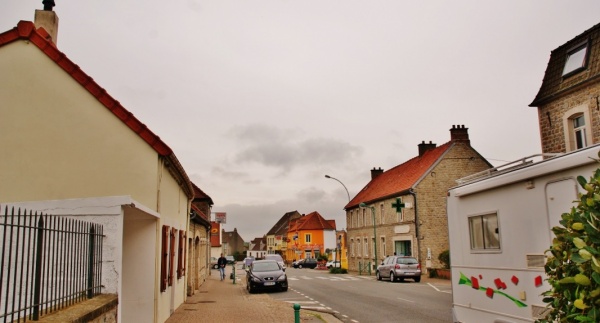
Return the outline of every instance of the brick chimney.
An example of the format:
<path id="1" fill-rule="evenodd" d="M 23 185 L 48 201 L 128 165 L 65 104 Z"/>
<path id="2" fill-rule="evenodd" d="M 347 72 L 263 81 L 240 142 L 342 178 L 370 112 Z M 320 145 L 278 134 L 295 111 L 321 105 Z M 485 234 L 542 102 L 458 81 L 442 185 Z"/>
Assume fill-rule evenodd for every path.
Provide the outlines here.
<path id="1" fill-rule="evenodd" d="M 384 172 L 382 168 L 373 168 L 371 171 L 371 179 L 373 180 Z"/>
<path id="2" fill-rule="evenodd" d="M 58 31 L 59 19 L 55 12 L 51 8 L 55 6 L 54 0 L 45 0 L 41 2 L 43 2 L 44 6 L 44 10 L 35 10 L 34 24 L 36 28 L 43 28 L 51 37 L 50 41 L 57 45 L 57 37 Z"/>
<path id="3" fill-rule="evenodd" d="M 451 140 L 452 141 L 466 141 L 467 144 L 471 144 L 470 143 L 468 132 L 468 128 L 467 128 L 463 125 L 453 125 L 451 130 L 450 128 Z"/>
<path id="4" fill-rule="evenodd" d="M 425 141 L 421 141 L 423 142 L 418 145 L 419 155 L 420 158 L 426 151 L 433 149 L 437 147 L 437 144 L 433 143 L 431 142 L 433 141 L 429 141 L 429 143 L 425 143 Z"/>

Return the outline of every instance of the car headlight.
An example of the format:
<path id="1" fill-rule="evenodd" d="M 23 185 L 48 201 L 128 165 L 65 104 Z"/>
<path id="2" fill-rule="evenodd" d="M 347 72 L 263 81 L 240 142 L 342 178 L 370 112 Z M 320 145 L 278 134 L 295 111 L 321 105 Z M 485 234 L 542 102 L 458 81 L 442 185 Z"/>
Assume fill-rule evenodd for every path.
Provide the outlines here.
<path id="1" fill-rule="evenodd" d="M 261 282 L 261 279 L 258 278 L 254 276 L 252 276 L 251 279 L 253 282 Z"/>
<path id="2" fill-rule="evenodd" d="M 277 281 L 285 281 L 287 278 L 285 274 L 282 275 L 277 278 Z"/>

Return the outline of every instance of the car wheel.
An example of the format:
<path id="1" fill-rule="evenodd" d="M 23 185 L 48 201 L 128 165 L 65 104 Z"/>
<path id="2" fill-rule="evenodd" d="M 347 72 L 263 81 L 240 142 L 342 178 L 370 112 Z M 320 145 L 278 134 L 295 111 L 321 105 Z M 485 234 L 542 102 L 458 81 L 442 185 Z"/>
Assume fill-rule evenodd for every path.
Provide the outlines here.
<path id="1" fill-rule="evenodd" d="M 298 268 L 302 269 L 302 265 L 299 265 Z"/>
<path id="2" fill-rule="evenodd" d="M 250 294 L 254 293 L 254 291 L 250 284 L 248 284 L 247 287 L 247 289 Z"/>
<path id="3" fill-rule="evenodd" d="M 379 271 L 377 271 L 376 274 L 377 280 L 381 281 L 382 279 L 382 278 Z"/>
<path id="4" fill-rule="evenodd" d="M 218 269 L 218 265 L 216 264 L 214 264 L 213 267 L 213 269 Z"/>
<path id="5" fill-rule="evenodd" d="M 418 283 L 421 281 L 421 277 L 415 277 L 414 280 L 417 284 Z"/>
<path id="6" fill-rule="evenodd" d="M 288 291 L 288 287 L 284 287 L 280 290 L 283 292 L 287 292 Z"/>
<path id="7" fill-rule="evenodd" d="M 396 280 L 395 274 L 392 272 L 390 274 L 390 282 L 395 282 Z"/>

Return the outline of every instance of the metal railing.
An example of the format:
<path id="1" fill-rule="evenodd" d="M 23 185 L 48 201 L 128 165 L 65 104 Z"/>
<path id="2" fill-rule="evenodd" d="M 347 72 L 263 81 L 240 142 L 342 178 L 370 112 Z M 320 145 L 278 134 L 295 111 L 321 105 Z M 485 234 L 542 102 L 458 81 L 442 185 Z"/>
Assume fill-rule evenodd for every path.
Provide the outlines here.
<path id="1" fill-rule="evenodd" d="M 0 207 L 0 321 L 7 322 L 35 321 L 44 315 L 93 297 L 101 292 L 101 278 L 103 229 L 101 225 L 69 218 L 35 213 L 12 209 L 5 207 L 3 213 Z"/>

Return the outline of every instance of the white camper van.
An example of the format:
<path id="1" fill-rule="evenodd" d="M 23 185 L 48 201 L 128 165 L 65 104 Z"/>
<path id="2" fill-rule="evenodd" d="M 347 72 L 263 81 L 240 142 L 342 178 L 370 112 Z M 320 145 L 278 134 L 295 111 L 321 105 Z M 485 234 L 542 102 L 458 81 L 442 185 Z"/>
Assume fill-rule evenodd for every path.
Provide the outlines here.
<path id="1" fill-rule="evenodd" d="M 578 184 L 576 178 L 581 175 L 587 180 L 600 165 L 594 160 L 598 158 L 599 145 L 534 162 L 532 157 L 459 180 L 459 185 L 449 190 L 447 204 L 453 295 L 454 322 L 532 322 L 545 312 L 546 304 L 542 302 L 542 293 L 550 289 L 544 269 L 546 259 L 545 252 L 549 248 L 554 237 L 551 228 L 558 225 L 562 213 L 569 212 L 582 189 Z"/>

